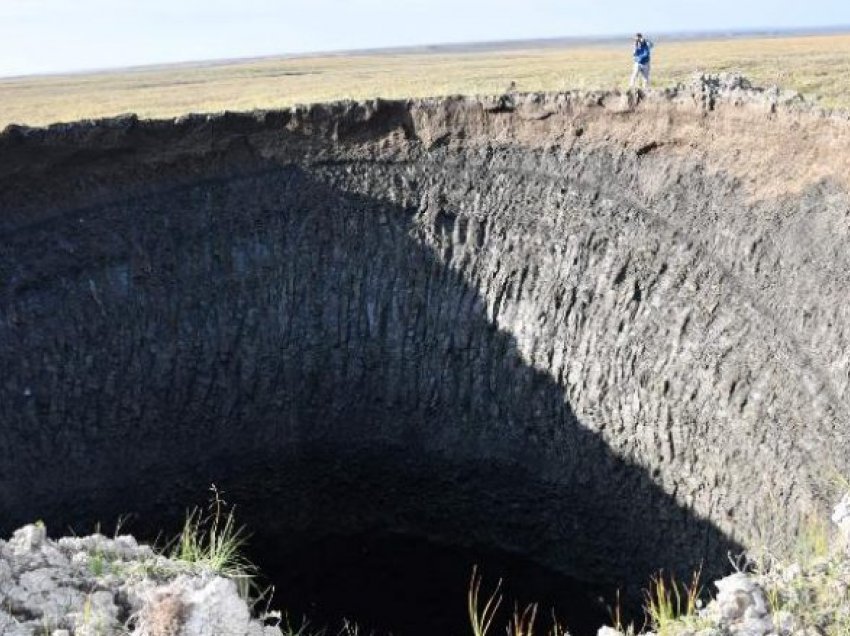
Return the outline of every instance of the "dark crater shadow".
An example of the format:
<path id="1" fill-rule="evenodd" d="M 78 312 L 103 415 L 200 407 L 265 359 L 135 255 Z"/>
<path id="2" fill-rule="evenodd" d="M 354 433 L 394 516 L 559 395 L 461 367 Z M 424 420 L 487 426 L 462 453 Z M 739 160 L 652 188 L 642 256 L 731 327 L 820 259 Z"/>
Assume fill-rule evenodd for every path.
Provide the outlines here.
<path id="1" fill-rule="evenodd" d="M 649 576 L 661 567 L 684 578 L 702 562 L 709 577 L 724 569 L 726 553 L 741 550 L 711 523 L 679 505 L 640 468 L 614 455 L 602 439 L 578 422 L 561 385 L 523 362 L 513 337 L 489 322 L 481 294 L 416 238 L 416 210 L 347 192 L 296 166 L 263 165 L 253 173 L 223 177 L 67 212 L 34 226 L 18 225 L 0 235 L 0 271 L 4 282 L 0 318 L 1 421 L 0 530 L 4 535 L 23 523 L 42 518 L 55 533 L 85 529 L 133 512 L 132 530 L 145 537 L 178 525 L 186 506 L 201 499 L 211 482 L 221 487 L 253 534 L 252 555 L 278 588 L 280 604 L 330 621 L 341 615 L 399 635 L 465 631 L 465 597 L 471 563 L 479 563 L 488 583 L 505 576 L 508 602 L 540 601 L 542 615 L 552 606 L 582 636 L 600 624 L 600 595 L 610 604 L 617 588 L 633 608 Z"/>
<path id="2" fill-rule="evenodd" d="M 493 627 L 498 632 L 518 612 L 537 606 L 535 625 L 538 632 L 549 633 L 556 623 L 575 636 L 595 635 L 600 625 L 611 623 L 605 600 L 610 591 L 576 581 L 517 555 L 428 542 L 416 536 L 366 534 L 357 536 L 329 536 L 288 551 L 260 550 L 268 579 L 274 584 L 277 603 L 286 608 L 289 619 L 297 626 L 308 616 L 310 624 L 329 626 L 329 631 L 344 626 L 347 617 L 356 617 L 360 632 L 382 634 L 462 634 L 470 632 L 467 604 L 472 575 L 481 576 L 480 607 L 496 592 L 502 599 Z"/>

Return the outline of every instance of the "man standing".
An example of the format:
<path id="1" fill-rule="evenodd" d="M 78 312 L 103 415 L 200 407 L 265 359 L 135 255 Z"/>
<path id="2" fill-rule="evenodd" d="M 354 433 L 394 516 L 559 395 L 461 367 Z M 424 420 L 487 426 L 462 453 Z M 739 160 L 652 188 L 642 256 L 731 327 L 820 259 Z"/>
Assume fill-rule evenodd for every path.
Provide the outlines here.
<path id="1" fill-rule="evenodd" d="M 641 33 L 637 33 L 635 38 L 633 58 L 635 63 L 634 70 L 631 79 L 630 86 L 635 87 L 638 77 L 642 77 L 645 88 L 649 88 L 650 82 L 651 49 L 653 45 L 650 41 L 646 40 Z"/>

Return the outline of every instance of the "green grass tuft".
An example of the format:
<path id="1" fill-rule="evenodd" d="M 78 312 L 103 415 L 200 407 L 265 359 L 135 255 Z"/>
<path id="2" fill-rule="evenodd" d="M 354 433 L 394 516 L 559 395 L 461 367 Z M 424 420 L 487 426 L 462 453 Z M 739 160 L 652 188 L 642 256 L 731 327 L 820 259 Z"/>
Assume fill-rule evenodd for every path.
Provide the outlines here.
<path id="1" fill-rule="evenodd" d="M 212 486 L 213 497 L 207 509 L 194 508 L 188 512 L 181 533 L 173 543 L 170 553 L 170 558 L 207 570 L 236 581 L 242 591 L 247 592 L 256 574 L 256 567 L 245 557 L 243 552 L 248 539 L 245 527 L 237 524 L 233 508 L 229 508 L 218 490 Z"/>
<path id="2" fill-rule="evenodd" d="M 699 622 L 698 612 L 702 587 L 700 583 L 701 573 L 701 568 L 695 571 L 689 584 L 681 584 L 671 575 L 668 580 L 661 571 L 651 579 L 650 587 L 645 592 L 645 611 L 649 623 L 654 631 L 661 636 L 669 634 L 682 627 L 682 623 L 695 623 Z"/>

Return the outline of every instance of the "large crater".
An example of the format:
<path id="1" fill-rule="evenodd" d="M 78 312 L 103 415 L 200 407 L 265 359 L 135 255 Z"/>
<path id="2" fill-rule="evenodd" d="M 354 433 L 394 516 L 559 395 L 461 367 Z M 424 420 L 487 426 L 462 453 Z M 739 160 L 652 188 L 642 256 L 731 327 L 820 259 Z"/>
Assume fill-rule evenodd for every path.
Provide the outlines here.
<path id="1" fill-rule="evenodd" d="M 37 129 L 10 127 L 0 137 L 0 535 L 32 519 L 81 530 L 132 512 L 142 533 L 176 526 L 184 508 L 215 482 L 239 506 L 263 565 L 291 585 L 285 594 L 309 611 L 309 588 L 344 587 L 346 562 L 362 572 L 340 593 L 392 594 L 445 569 L 454 562 L 460 613 L 469 563 L 492 555 L 495 570 L 535 580 L 570 581 L 594 594 L 621 588 L 632 600 L 657 568 L 686 574 L 702 563 L 710 576 L 728 566 L 726 554 L 794 533 L 801 519 L 822 505 L 830 475 L 848 471 L 849 291 L 848 120 L 778 103 L 768 94 L 736 90 L 722 94 L 706 82 L 698 87 L 636 97 L 601 93 L 331 105 L 285 111 L 148 121 L 126 118 Z M 411 571 L 424 574 L 379 586 L 380 573 Z M 317 576 L 286 569 L 307 554 Z M 400 617 L 385 627 L 416 634 Z M 375 612 L 367 603 L 338 612 Z"/>

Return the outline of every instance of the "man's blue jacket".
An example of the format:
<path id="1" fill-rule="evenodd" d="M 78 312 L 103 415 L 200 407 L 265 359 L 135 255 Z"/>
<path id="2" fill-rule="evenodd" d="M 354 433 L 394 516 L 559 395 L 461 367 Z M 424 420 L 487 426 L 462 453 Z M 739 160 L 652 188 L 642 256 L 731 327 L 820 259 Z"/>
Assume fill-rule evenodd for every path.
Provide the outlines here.
<path id="1" fill-rule="evenodd" d="M 650 51 L 651 47 L 648 41 L 644 40 L 640 44 L 636 45 L 633 56 L 635 62 L 641 64 L 648 64 L 650 61 Z"/>

